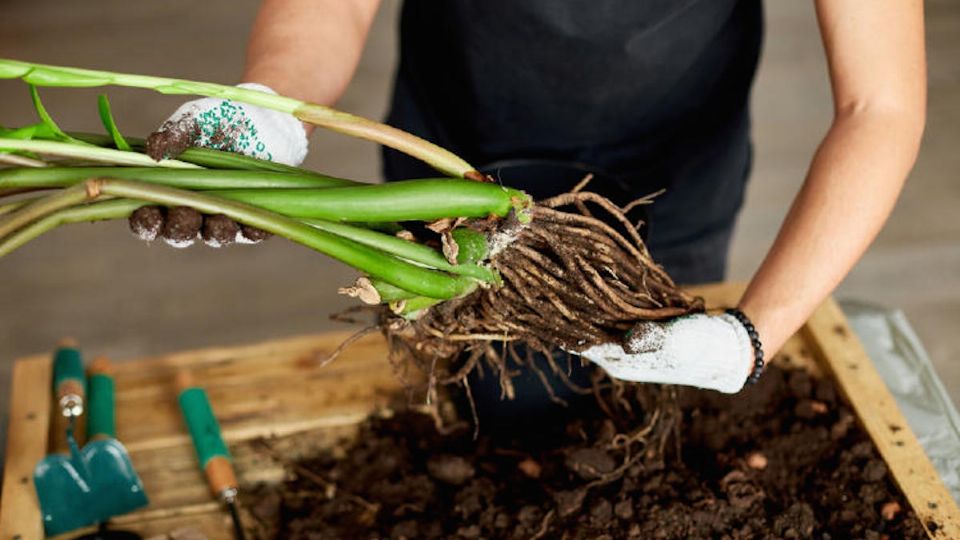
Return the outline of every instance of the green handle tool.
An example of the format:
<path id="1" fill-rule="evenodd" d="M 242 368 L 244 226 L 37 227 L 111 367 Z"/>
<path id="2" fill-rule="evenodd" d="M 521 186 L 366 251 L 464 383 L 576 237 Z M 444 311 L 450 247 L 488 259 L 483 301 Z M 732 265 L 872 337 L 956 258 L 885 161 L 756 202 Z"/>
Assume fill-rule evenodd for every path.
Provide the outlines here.
<path id="1" fill-rule="evenodd" d="M 102 524 L 98 538 L 119 538 L 117 530 L 106 535 L 103 524 L 112 517 L 146 506 L 148 502 L 142 486 L 124 447 L 115 439 L 114 391 L 109 362 L 103 357 L 91 364 L 91 380 L 88 388 L 81 354 L 75 341 L 63 340 L 53 354 L 53 391 L 62 416 L 69 420 L 66 431 L 68 455 L 52 454 L 42 459 L 34 469 L 34 482 L 46 534 L 51 536 L 98 523 Z M 88 409 L 87 444 L 80 450 L 74 435 L 76 418 L 83 413 L 85 401 Z"/>
<path id="2" fill-rule="evenodd" d="M 201 467 L 207 478 L 208 484 L 215 495 L 225 503 L 229 510 L 234 524 L 236 539 L 244 540 L 245 536 L 237 507 L 238 484 L 229 451 L 222 437 L 220 427 L 205 391 L 195 384 L 190 373 L 183 370 L 177 377 L 177 385 L 180 391 L 178 401 Z"/>
<path id="3" fill-rule="evenodd" d="M 91 365 L 87 383 L 89 396 L 87 403 L 88 410 L 87 425 L 87 440 L 106 439 L 116 439 L 115 408 L 115 385 L 114 380 L 110 372 L 111 367 L 107 358 L 99 357 Z"/>

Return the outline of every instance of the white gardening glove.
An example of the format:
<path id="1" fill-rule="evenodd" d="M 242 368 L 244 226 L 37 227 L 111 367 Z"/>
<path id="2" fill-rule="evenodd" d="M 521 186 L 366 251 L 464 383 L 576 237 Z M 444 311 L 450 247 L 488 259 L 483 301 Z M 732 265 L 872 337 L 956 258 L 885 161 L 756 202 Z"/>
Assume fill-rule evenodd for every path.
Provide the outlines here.
<path id="1" fill-rule="evenodd" d="M 191 146 L 203 147 L 234 152 L 257 158 L 294 166 L 300 165 L 306 156 L 308 143 L 306 133 L 301 122 L 292 115 L 255 106 L 217 98 L 203 98 L 184 103 L 147 139 L 146 152 L 155 159 L 174 158 Z M 140 207 L 129 219 L 130 228 L 135 235 L 148 242 L 161 237 L 169 245 L 180 248 L 191 246 L 198 238 L 209 246 L 218 247 L 232 243 L 257 243 L 270 235 L 261 230 L 234 222 L 225 216 L 203 216 L 194 209 L 183 207 L 164 209 L 157 207 Z M 243 83 L 237 87 L 277 94 L 267 86 L 255 83 Z"/>
<path id="2" fill-rule="evenodd" d="M 308 143 L 306 133 L 301 122 L 292 115 L 252 105 L 216 98 L 204 98 L 186 102 L 175 111 L 147 141 L 147 153 L 155 159 L 174 158 L 189 146 L 196 146 L 239 153 L 257 158 L 294 166 L 300 165 L 306 156 Z M 256 83 L 242 83 L 238 87 L 276 94 L 270 87 Z"/>
<path id="3" fill-rule="evenodd" d="M 732 393 L 738 392 L 744 385 L 753 368 L 754 352 L 747 330 L 736 318 L 728 314 L 715 315 L 695 314 L 663 322 L 640 322 L 628 333 L 623 344 L 614 343 L 597 345 L 583 351 L 579 354 L 603 368 L 611 377 L 630 381 L 686 385 Z"/>

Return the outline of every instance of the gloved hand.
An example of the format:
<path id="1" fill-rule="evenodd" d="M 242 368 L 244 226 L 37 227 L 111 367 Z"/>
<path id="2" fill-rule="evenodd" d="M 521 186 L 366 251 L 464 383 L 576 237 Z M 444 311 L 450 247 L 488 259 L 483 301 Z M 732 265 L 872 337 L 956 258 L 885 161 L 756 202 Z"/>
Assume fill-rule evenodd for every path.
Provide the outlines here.
<path id="1" fill-rule="evenodd" d="M 732 393 L 738 392 L 744 386 L 754 367 L 754 352 L 750 336 L 744 325 L 734 316 L 725 313 L 718 315 L 698 314 L 686 316 L 663 322 L 640 322 L 628 333 L 623 344 L 612 343 L 594 346 L 579 353 L 605 370 L 611 377 L 630 381 L 686 385 Z"/>
<path id="2" fill-rule="evenodd" d="M 146 153 L 155 159 L 176 158 L 191 145 L 233 152 L 294 166 L 300 165 L 307 154 L 308 140 L 302 123 L 292 115 L 255 106 L 216 98 L 203 98 L 184 103 L 147 139 Z M 204 216 L 189 208 L 141 207 L 129 218 L 129 227 L 139 238 L 150 241 L 159 237 L 173 247 L 190 247 L 199 236 L 208 245 L 217 247 L 235 242 L 257 243 L 270 235 L 266 232 L 234 222 L 225 216 Z M 237 86 L 277 94 L 269 87 L 255 83 L 245 83 Z"/>
<path id="3" fill-rule="evenodd" d="M 155 159 L 174 158 L 191 145 L 238 153 L 257 158 L 299 167 L 306 156 L 308 143 L 306 133 L 301 122 L 292 115 L 255 106 L 217 98 L 203 98 L 184 103 L 147 139 L 147 153 Z M 237 87 L 257 90 L 276 95 L 275 91 L 264 85 L 253 83 L 243 83 Z"/>

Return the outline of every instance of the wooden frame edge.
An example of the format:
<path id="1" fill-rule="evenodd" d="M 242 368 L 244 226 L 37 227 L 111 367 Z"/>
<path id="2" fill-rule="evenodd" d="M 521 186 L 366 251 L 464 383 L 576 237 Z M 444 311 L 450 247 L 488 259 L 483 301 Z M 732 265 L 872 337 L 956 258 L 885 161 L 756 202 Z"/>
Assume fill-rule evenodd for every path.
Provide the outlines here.
<path id="1" fill-rule="evenodd" d="M 930 537 L 936 539 L 960 539 L 960 510 L 911 429 L 893 397 L 835 300 L 830 298 L 819 307 L 802 330 L 831 373 L 873 441 L 898 485 Z"/>
<path id="2" fill-rule="evenodd" d="M 33 472 L 36 465 L 47 453 L 49 425 L 52 406 L 51 392 L 52 382 L 52 360 L 48 357 L 33 357 L 15 362 L 12 373 L 7 443 L 0 509 L 0 540 L 44 538 L 42 517 L 33 482 Z"/>

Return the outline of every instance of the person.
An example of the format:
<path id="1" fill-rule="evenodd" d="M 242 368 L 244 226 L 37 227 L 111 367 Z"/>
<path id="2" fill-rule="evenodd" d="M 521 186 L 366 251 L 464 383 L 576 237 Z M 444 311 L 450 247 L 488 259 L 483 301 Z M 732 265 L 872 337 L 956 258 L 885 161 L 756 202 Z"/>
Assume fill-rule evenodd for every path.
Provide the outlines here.
<path id="1" fill-rule="evenodd" d="M 681 284 L 722 280 L 731 236 L 751 166 L 749 95 L 761 48 L 763 28 L 761 0 L 692 0 L 686 1 L 560 0 L 405 1 L 400 21 L 400 57 L 388 123 L 445 146 L 474 164 L 508 163 L 520 159 L 585 166 L 600 173 L 608 184 L 635 197 L 666 189 L 651 207 L 649 247 L 654 257 Z M 774 242 L 733 313 L 697 315 L 638 325 L 627 345 L 582 353 L 614 377 L 637 381 L 684 384 L 734 393 L 759 372 L 764 357 L 775 353 L 843 279 L 882 228 L 916 159 L 925 121 L 926 96 L 923 9 L 921 0 L 817 0 L 816 11 L 829 68 L 835 114 Z M 375 0 L 263 0 L 250 38 L 243 81 L 252 87 L 326 105 L 334 104 L 351 81 L 379 3 Z M 243 105 L 239 117 L 216 114 L 223 102 L 207 99 L 185 103 L 168 122 L 195 121 L 217 128 L 227 122 L 249 134 L 245 152 L 295 165 L 303 161 L 311 128 L 289 116 Z M 388 180 L 436 175 L 426 165 L 386 148 L 383 171 Z"/>

